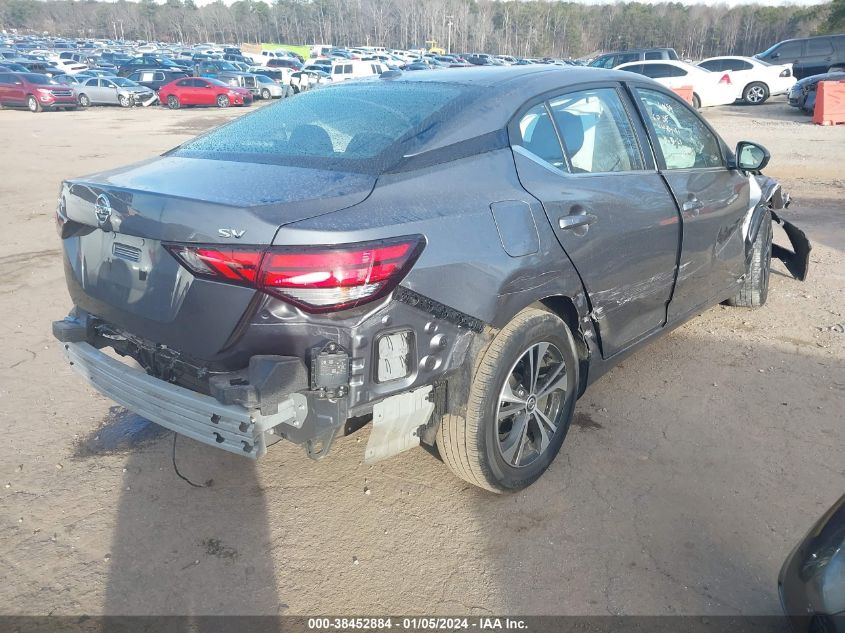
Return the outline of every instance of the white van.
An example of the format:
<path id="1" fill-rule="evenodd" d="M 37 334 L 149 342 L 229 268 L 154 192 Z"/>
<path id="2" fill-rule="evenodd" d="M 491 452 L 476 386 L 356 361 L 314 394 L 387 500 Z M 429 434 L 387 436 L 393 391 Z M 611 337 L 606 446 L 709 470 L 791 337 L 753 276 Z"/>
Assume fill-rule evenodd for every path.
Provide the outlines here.
<path id="1" fill-rule="evenodd" d="M 371 60 L 367 61 L 357 60 L 340 60 L 333 63 L 331 71 L 332 82 L 336 82 L 345 80 L 376 76 L 388 70 L 386 66 L 380 62 Z"/>

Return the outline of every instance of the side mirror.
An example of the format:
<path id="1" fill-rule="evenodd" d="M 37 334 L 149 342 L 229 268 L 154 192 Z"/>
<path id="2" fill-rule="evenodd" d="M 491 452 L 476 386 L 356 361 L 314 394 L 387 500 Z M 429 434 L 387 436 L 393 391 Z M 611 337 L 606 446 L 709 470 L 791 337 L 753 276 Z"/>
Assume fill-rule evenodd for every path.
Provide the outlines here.
<path id="1" fill-rule="evenodd" d="M 736 168 L 746 171 L 756 172 L 762 170 L 768 163 L 770 159 L 770 153 L 762 146 L 752 142 L 742 141 L 737 145 L 736 152 Z"/>
<path id="2" fill-rule="evenodd" d="M 780 53 L 776 52 L 774 52 L 769 56 L 771 60 L 772 59 L 776 59 L 780 57 Z"/>

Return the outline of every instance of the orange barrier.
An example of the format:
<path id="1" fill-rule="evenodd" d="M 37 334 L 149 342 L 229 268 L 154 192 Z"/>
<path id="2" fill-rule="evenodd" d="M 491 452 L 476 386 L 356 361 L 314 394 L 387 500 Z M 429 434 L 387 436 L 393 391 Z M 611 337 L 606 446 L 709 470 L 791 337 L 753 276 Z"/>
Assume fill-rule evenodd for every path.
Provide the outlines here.
<path id="1" fill-rule="evenodd" d="M 694 94 L 693 86 L 682 86 L 677 88 L 673 88 L 672 90 L 691 105 L 693 104 L 693 92 Z"/>
<path id="2" fill-rule="evenodd" d="M 829 125 L 845 123 L 845 81 L 822 81 L 817 84 L 816 99 L 813 116 L 813 123 L 821 125 Z"/>

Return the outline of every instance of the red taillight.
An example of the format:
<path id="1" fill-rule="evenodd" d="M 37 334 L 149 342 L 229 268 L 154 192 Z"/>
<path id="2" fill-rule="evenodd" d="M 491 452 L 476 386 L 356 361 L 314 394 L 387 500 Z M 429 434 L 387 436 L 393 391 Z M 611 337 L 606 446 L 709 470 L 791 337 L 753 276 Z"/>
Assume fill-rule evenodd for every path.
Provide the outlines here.
<path id="1" fill-rule="evenodd" d="M 216 246 L 168 245 L 168 250 L 194 275 L 222 282 L 251 286 L 296 305 L 310 312 L 325 312 L 357 306 L 385 295 L 401 281 L 422 250 L 425 241 L 419 236 L 391 240 L 335 246 L 250 248 L 227 249 Z"/>
<path id="2" fill-rule="evenodd" d="M 727 73 L 720 78 L 719 83 L 721 84 L 732 85 L 732 82 L 729 74 Z"/>

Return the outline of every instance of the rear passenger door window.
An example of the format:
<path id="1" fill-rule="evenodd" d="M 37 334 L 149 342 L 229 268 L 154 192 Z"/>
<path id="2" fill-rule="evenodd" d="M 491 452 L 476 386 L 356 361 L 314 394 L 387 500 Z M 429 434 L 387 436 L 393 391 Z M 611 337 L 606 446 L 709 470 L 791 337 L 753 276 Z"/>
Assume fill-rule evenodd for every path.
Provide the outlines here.
<path id="1" fill-rule="evenodd" d="M 534 155 L 558 169 L 565 170 L 566 168 L 561 146 L 551 117 L 544 102 L 533 107 L 524 114 L 519 120 L 520 145 Z"/>
<path id="2" fill-rule="evenodd" d="M 641 102 L 645 113 L 652 127 L 667 170 L 720 167 L 724 167 L 724 159 L 719 141 L 696 114 L 692 112 L 677 98 L 651 89 L 637 88 L 636 92 Z"/>
<path id="3" fill-rule="evenodd" d="M 549 104 L 557 130 L 563 143 L 570 170 L 574 173 L 600 173 L 641 170 L 645 167 L 634 128 L 617 91 L 611 88 L 598 88 L 570 93 L 551 100 Z"/>
<path id="4" fill-rule="evenodd" d="M 830 40 L 823 38 L 818 39 L 811 39 L 807 40 L 806 56 L 815 56 L 830 55 L 833 53 L 833 49 Z"/>

